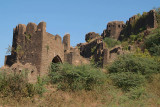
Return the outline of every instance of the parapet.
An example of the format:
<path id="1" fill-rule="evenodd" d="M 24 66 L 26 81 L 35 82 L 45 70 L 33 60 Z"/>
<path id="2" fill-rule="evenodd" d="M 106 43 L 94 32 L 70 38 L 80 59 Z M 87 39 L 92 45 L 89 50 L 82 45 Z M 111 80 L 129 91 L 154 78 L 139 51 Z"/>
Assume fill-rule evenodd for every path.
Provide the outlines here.
<path id="1" fill-rule="evenodd" d="M 31 34 L 36 32 L 37 30 L 37 25 L 34 23 L 29 23 L 27 24 L 26 33 Z"/>
<path id="2" fill-rule="evenodd" d="M 20 25 L 16 26 L 16 29 L 15 27 L 13 33 L 14 31 L 14 35 L 16 33 L 20 34 L 24 34 L 26 31 L 26 25 L 22 24 L 18 24 Z"/>
<path id="3" fill-rule="evenodd" d="M 35 31 L 39 31 L 44 32 L 42 31 L 46 32 L 46 23 L 44 22 L 40 22 L 38 25 L 38 27 L 35 23 L 31 23 L 31 22 L 27 24 L 27 26 L 23 24 L 18 24 L 18 27 L 17 25 L 15 29 L 14 27 L 13 33 L 16 34 L 14 33 L 19 34 L 21 34 L 19 35 L 27 33 L 29 34 L 32 33 L 30 34 L 37 32 Z"/>
<path id="4" fill-rule="evenodd" d="M 61 43 L 62 41 L 62 39 L 60 35 L 56 34 L 55 36 L 55 40 L 59 42 L 57 43 Z"/>
<path id="5" fill-rule="evenodd" d="M 130 18 L 129 19 L 129 24 L 131 24 L 135 22 L 138 17 L 139 16 L 135 15 Z"/>
<path id="6" fill-rule="evenodd" d="M 120 28 L 124 28 L 125 25 L 123 21 L 111 21 L 113 22 L 109 22 L 107 25 L 107 29 L 112 28 L 118 28 L 116 27 Z"/>
<path id="7" fill-rule="evenodd" d="M 41 22 L 38 24 L 37 31 L 47 32 L 46 31 L 46 22 Z"/>

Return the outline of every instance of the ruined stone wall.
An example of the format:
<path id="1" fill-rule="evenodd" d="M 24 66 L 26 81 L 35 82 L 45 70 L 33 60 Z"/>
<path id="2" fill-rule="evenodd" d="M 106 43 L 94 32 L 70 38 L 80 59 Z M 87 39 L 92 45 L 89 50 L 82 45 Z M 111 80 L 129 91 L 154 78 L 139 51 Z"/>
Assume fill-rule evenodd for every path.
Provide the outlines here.
<path id="1" fill-rule="evenodd" d="M 40 71 L 41 54 L 42 48 L 42 29 L 39 23 L 38 27 L 35 23 L 30 23 L 26 26 L 20 23 L 14 30 L 13 34 L 13 38 L 12 51 L 10 58 L 9 59 L 7 58 L 8 61 L 11 62 L 10 66 L 14 63 L 19 62 L 23 64 L 29 63 L 30 64 L 36 66 L 38 71 Z M 7 62 L 6 63 L 7 65 Z"/>
<path id="2" fill-rule="evenodd" d="M 86 42 L 86 43 L 81 44 L 77 45 L 78 46 L 74 48 L 70 47 L 70 34 L 66 34 L 63 38 L 63 42 L 62 43 L 62 38 L 58 35 L 53 35 L 47 32 L 46 31 L 46 23 L 44 22 L 40 22 L 37 26 L 35 23 L 31 23 L 27 24 L 27 26 L 23 24 L 20 24 L 14 28 L 13 35 L 13 39 L 12 50 L 11 55 L 6 56 L 5 59 L 5 65 L 7 65 L 11 66 L 16 63 L 20 63 L 24 65 L 28 64 L 33 66 L 36 67 L 37 74 L 43 75 L 47 73 L 49 67 L 52 62 L 56 63 L 59 62 L 67 62 L 71 64 L 77 65 L 89 63 L 89 59 L 96 61 L 94 62 L 99 62 L 100 65 L 104 66 L 113 59 L 114 59 L 122 52 L 122 48 L 119 46 L 120 47 L 115 47 L 112 49 L 107 49 L 104 42 L 103 43 L 103 38 L 108 37 L 118 40 L 123 40 L 124 38 L 120 35 L 124 35 L 124 37 L 128 36 L 132 34 L 136 34 L 145 29 L 156 28 L 157 26 L 157 22 L 155 12 L 156 11 L 152 10 L 151 11 L 145 14 L 140 17 L 136 15 L 130 18 L 126 23 L 125 25 L 123 21 L 116 21 L 110 22 L 107 24 L 107 28 L 103 32 L 101 38 L 98 33 L 92 32 L 88 33 L 85 38 Z"/>
<path id="3" fill-rule="evenodd" d="M 34 23 L 30 23 L 26 26 L 22 24 L 19 24 L 14 30 L 13 37 L 12 52 L 10 56 L 6 56 L 6 58 L 5 65 L 9 65 L 10 66 L 18 62 L 22 63 L 24 66 L 27 62 L 28 63 L 36 67 L 38 72 L 38 74 L 42 75 L 46 73 L 50 64 L 51 64 L 54 58 L 57 57 L 59 62 L 63 62 L 64 60 L 64 45 L 63 45 L 61 37 L 58 35 L 55 36 L 46 32 L 46 23 L 44 22 L 40 22 L 38 25 L 38 26 Z"/>
<path id="4" fill-rule="evenodd" d="M 48 71 L 50 65 L 55 57 L 59 58 L 60 59 L 56 61 L 57 63 L 60 62 L 64 62 L 64 45 L 63 45 L 61 37 L 59 35 L 55 35 L 55 36 L 46 32 L 46 24 L 44 21 L 42 24 L 44 31 L 42 35 L 43 35 L 42 38 L 43 36 L 42 43 L 42 52 L 41 65 L 40 65 L 41 67 L 40 72 L 41 70 L 41 75 L 46 74 Z"/>
<path id="5" fill-rule="evenodd" d="M 85 44 L 81 44 L 80 47 L 80 52 L 81 56 L 83 56 L 85 58 L 89 58 L 91 61 L 98 62 L 99 65 L 102 66 L 103 66 L 103 63 L 105 63 L 103 59 L 105 54 L 106 55 L 108 55 L 103 53 L 104 49 L 106 49 L 105 43 L 104 43 L 102 38 L 98 38 L 94 40 L 89 43 Z"/>
<path id="6" fill-rule="evenodd" d="M 64 51 L 68 51 L 67 50 L 69 51 L 70 49 L 70 34 L 66 34 L 65 36 L 64 34 L 63 41 L 64 47 Z"/>
<path id="7" fill-rule="evenodd" d="M 145 12 L 143 13 L 142 16 L 135 15 L 130 18 L 129 17 L 129 21 L 130 22 L 126 23 L 132 25 L 135 24 L 136 29 L 139 29 L 143 27 L 150 28 L 156 28 L 157 27 L 156 14 L 155 10 L 152 10 L 148 12 L 149 13 Z"/>
<path id="8" fill-rule="evenodd" d="M 145 12 L 141 15 L 135 15 L 128 19 L 130 20 L 126 22 L 126 26 L 121 33 L 124 37 L 121 36 L 119 39 L 120 40 L 122 40 L 129 37 L 130 35 L 135 34 L 135 35 L 145 30 L 153 28 L 157 28 L 158 24 L 157 23 L 156 14 L 155 10 L 152 10 L 148 12 Z"/>
<path id="9" fill-rule="evenodd" d="M 66 58 L 65 62 L 68 62 L 69 64 L 78 65 L 85 64 L 89 64 L 89 62 L 90 64 L 89 59 L 85 58 L 84 57 L 80 55 L 80 51 L 77 47 L 73 48 L 71 47 L 70 51 L 69 52 L 65 52 L 65 56 Z"/>

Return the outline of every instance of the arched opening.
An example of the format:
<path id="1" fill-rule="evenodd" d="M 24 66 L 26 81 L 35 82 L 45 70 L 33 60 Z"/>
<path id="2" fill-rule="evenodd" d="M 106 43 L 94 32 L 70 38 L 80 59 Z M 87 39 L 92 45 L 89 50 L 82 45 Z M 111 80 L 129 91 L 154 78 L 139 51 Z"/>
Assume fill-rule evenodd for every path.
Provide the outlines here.
<path id="1" fill-rule="evenodd" d="M 58 55 L 54 57 L 52 61 L 52 63 L 62 63 L 62 60 L 61 59 Z"/>

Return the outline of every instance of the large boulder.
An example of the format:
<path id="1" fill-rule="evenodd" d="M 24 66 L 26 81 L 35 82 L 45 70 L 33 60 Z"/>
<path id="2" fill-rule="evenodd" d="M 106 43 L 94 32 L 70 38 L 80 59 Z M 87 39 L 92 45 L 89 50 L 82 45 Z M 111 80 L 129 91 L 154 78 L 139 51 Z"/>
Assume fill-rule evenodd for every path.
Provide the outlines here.
<path id="1" fill-rule="evenodd" d="M 100 36 L 98 33 L 92 32 L 90 32 L 86 34 L 85 37 L 85 41 L 88 42 L 92 39 L 97 37 Z"/>

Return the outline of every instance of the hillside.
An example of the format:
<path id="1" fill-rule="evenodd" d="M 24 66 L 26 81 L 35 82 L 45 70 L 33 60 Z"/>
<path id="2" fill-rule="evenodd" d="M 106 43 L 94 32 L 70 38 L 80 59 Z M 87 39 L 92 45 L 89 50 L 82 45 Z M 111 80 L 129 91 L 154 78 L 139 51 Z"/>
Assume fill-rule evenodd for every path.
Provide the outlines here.
<path id="1" fill-rule="evenodd" d="M 50 34 L 45 32 L 44 27 L 45 23 L 40 23 L 37 30 L 30 28 L 37 28 L 37 26 L 32 23 L 28 24 L 28 30 L 25 34 L 26 29 L 25 25 L 18 25 L 19 29 L 16 27 L 14 34 L 14 41 L 13 46 L 15 49 L 11 51 L 11 56 L 7 56 L 7 58 L 14 59 L 14 64 L 9 61 L 5 63 L 12 66 L 6 66 L 0 69 L 0 106 L 4 106 L 8 107 L 13 106 L 20 106 L 55 107 L 83 107 L 101 107 L 105 106 L 110 107 L 160 107 L 160 40 L 160 7 L 159 9 L 153 10 L 147 13 L 139 14 L 130 19 L 130 21 L 125 24 L 117 21 L 108 23 L 107 27 L 101 35 L 93 32 L 86 34 L 86 43 L 78 44 L 76 48 L 70 47 L 69 41 L 70 35 L 68 34 L 63 37 L 63 43 L 60 42 L 61 38 L 58 34 L 50 38 Z M 45 45 L 42 44 L 42 48 L 38 47 L 39 51 L 25 51 L 28 49 L 30 50 L 35 49 L 31 44 L 32 43 L 38 46 L 38 40 L 37 43 L 33 43 L 32 38 L 36 39 L 36 36 L 44 36 L 45 41 Z M 56 48 L 53 53 L 58 51 L 60 54 L 49 61 L 46 59 L 52 57 L 51 50 L 55 48 L 50 46 L 55 45 L 60 44 L 58 47 L 62 48 L 61 45 L 66 46 L 62 49 Z M 34 59 L 31 57 L 39 58 L 41 48 L 43 53 L 47 56 L 41 58 L 43 59 L 41 66 L 47 66 L 48 62 L 52 62 L 48 68 L 42 67 L 38 68 L 40 59 Z M 156 21 L 156 26 L 152 27 L 149 21 L 151 13 L 155 13 Z M 115 29 L 113 29 L 117 23 L 121 25 L 115 33 L 113 33 Z M 25 38 L 18 38 L 20 34 L 27 38 L 25 42 L 17 40 L 23 39 Z M 29 65 L 25 64 L 25 61 L 31 62 Z M 55 42 L 48 42 L 51 38 Z M 48 35 L 43 35 L 44 32 Z M 17 46 L 15 43 L 20 43 Z M 27 59 L 25 56 L 29 55 Z M 72 57 L 75 57 L 74 61 Z M 28 47 L 24 49 L 27 45 Z M 36 69 L 34 65 L 36 65 Z M 28 52 L 30 53 L 23 53 Z"/>

